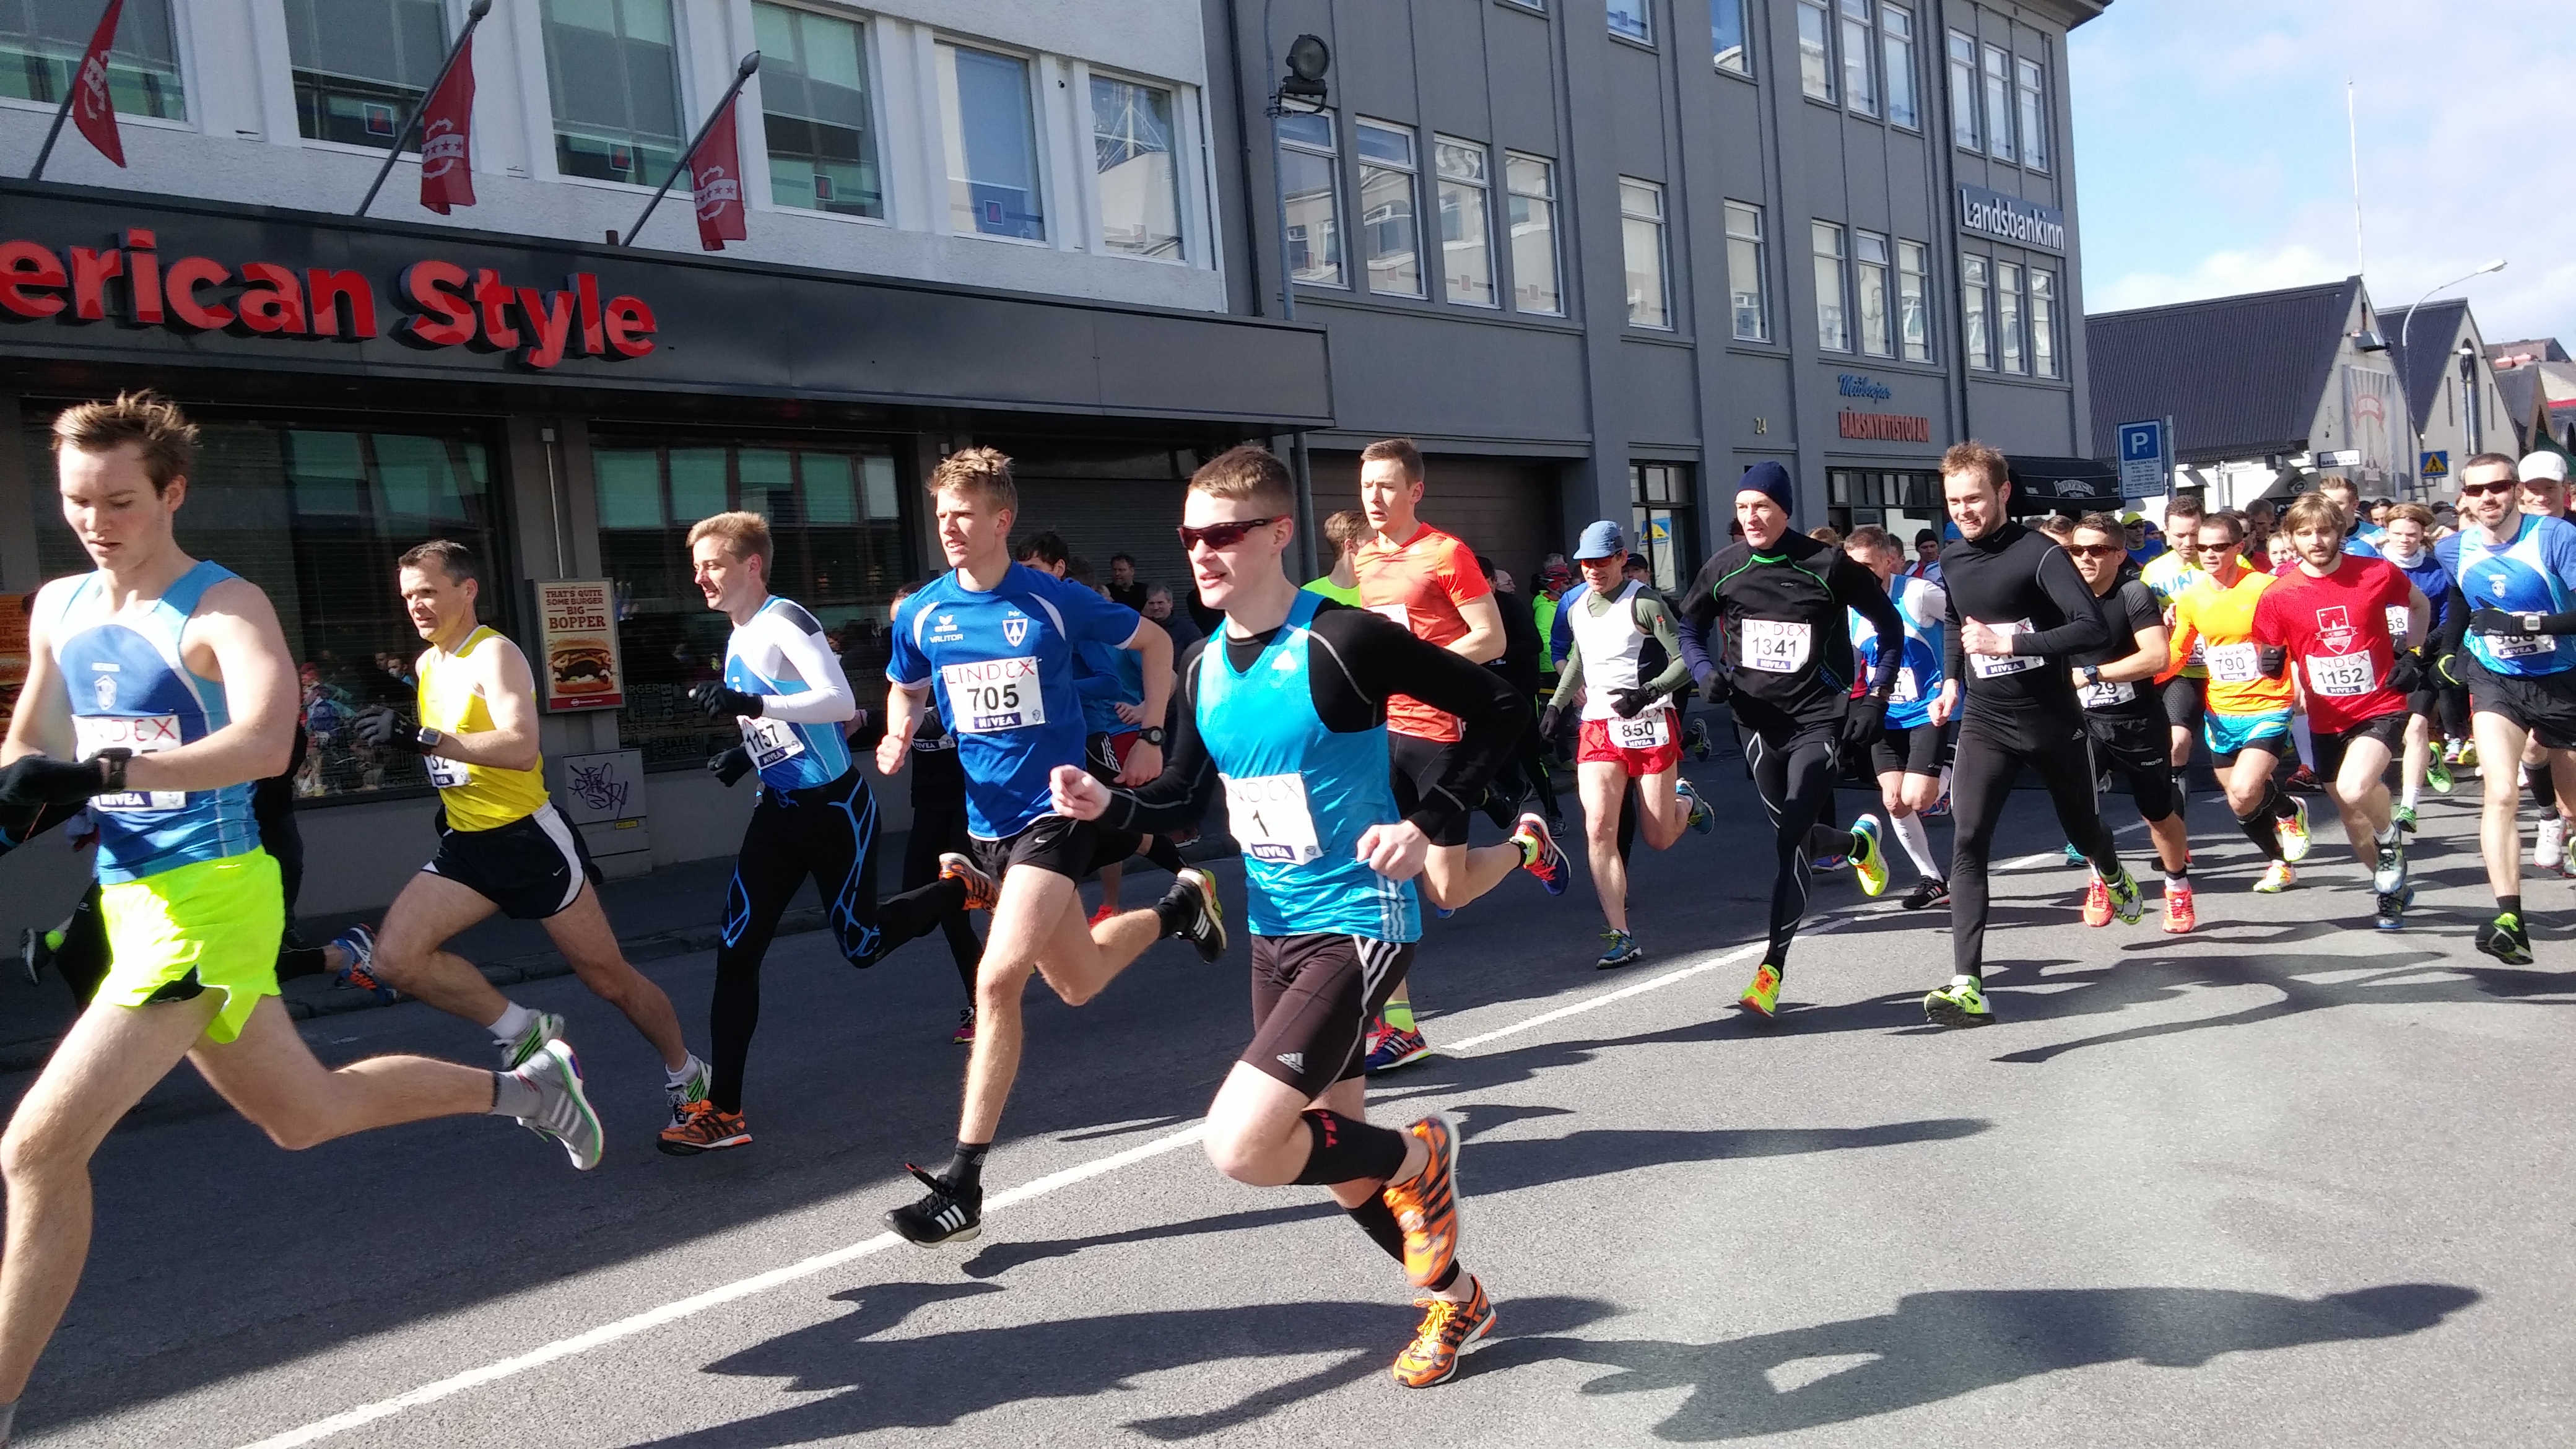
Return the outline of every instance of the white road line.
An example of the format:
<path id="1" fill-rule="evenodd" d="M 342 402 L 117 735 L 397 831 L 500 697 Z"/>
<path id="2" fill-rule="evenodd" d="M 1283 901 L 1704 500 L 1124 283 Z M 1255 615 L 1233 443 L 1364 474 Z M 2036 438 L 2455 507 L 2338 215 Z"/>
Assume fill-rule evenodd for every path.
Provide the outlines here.
<path id="1" fill-rule="evenodd" d="M 1440 1055 L 1463 1055 L 1487 1042 L 1543 1026 L 1725 967 L 1755 954 L 1768 942 L 1754 942 L 1725 953 L 1626 987 L 1559 1008 L 1508 1026 L 1440 1045 Z M 1850 916 L 1832 916 L 1801 926 L 1800 938 L 1824 934 L 1849 923 Z"/>

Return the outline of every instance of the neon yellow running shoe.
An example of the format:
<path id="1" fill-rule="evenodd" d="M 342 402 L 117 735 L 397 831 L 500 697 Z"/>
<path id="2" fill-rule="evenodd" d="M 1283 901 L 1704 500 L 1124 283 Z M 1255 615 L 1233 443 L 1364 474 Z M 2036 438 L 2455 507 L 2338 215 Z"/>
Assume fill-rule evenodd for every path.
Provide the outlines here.
<path id="1" fill-rule="evenodd" d="M 1929 993 L 1923 1000 L 1927 1019 L 1931 1024 L 1941 1026 L 1981 1026 L 1991 1024 L 1994 1019 L 1982 993 L 1981 982 L 1974 977 L 1956 976 L 1948 986 Z"/>
<path id="2" fill-rule="evenodd" d="M 2141 920 L 2144 912 L 2144 901 L 2142 893 L 2132 872 L 2123 866 L 2119 879 L 2108 883 L 2109 906 L 2124 924 L 2135 924 Z"/>
<path id="3" fill-rule="evenodd" d="M 2285 891 L 2295 884 L 2295 872 L 2286 861 L 2275 860 L 2269 864 L 2264 874 L 2253 888 L 2256 893 L 2276 894 Z"/>
<path id="4" fill-rule="evenodd" d="M 2277 822 L 2276 831 L 2285 861 L 2294 864 L 2304 860 L 2309 853 L 2312 842 L 2307 804 L 2303 799 L 2294 796 L 2289 798 L 2294 807 L 2294 815 Z"/>
<path id="5" fill-rule="evenodd" d="M 1862 815 L 1850 829 L 1857 847 L 1849 858 L 1864 895 L 1874 898 L 1883 894 L 1887 887 L 1890 876 L 1879 834 L 1880 827 L 1874 816 Z"/>
<path id="6" fill-rule="evenodd" d="M 2430 752 L 2424 780 L 2437 794 L 2448 795 L 2454 791 L 2455 781 L 2452 772 L 2445 760 L 2443 751 L 2436 749 Z"/>
<path id="7" fill-rule="evenodd" d="M 1778 967 L 1766 962 L 1759 966 L 1749 986 L 1739 998 L 1739 1006 L 1767 1021 L 1775 1016 L 1782 977 Z"/>

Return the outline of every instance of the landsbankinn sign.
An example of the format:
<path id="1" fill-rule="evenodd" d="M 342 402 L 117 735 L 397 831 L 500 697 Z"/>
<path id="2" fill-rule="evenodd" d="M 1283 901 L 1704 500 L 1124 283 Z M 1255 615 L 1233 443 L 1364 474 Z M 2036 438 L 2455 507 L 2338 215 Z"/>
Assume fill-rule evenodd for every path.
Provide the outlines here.
<path id="1" fill-rule="evenodd" d="M 1959 187 L 1960 229 L 2004 242 L 2064 254 L 2066 246 L 2066 230 L 2063 210 L 2012 196 L 1985 187 L 1962 183 Z"/>

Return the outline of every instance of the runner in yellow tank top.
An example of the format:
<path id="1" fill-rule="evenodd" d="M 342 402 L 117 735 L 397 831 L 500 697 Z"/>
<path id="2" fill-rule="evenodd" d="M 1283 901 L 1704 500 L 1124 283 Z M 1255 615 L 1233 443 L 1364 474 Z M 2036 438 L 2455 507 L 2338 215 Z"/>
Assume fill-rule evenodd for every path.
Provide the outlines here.
<path id="1" fill-rule="evenodd" d="M 423 755 L 430 782 L 439 788 L 441 804 L 451 828 L 464 831 L 487 831 L 530 816 L 549 804 L 541 753 L 532 768 L 518 769 Z M 477 655 L 487 649 L 516 650 L 512 643 L 489 626 L 478 626 L 452 654 L 432 647 L 420 657 L 417 701 L 421 724 L 446 736 L 492 732 L 497 727 L 480 685 Z"/>

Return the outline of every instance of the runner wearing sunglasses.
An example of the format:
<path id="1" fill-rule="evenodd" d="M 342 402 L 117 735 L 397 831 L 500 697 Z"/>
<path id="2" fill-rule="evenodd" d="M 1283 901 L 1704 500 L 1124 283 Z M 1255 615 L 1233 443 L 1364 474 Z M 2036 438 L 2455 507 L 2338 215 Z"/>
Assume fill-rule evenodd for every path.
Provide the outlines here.
<path id="1" fill-rule="evenodd" d="M 2167 663 L 2169 634 L 2153 592 L 2140 580 L 2122 578 L 2127 555 L 2118 518 L 2098 512 L 2078 519 L 2066 550 L 2093 596 L 2111 637 L 2104 646 L 2072 655 L 2075 681 L 2097 767 L 2103 776 L 2117 771 L 2128 783 L 2133 802 L 2148 827 L 2163 874 L 2163 930 L 2173 934 L 2188 933 L 2196 924 L 2187 833 L 2168 762 L 2168 746 L 2160 725 L 2165 718 L 2153 680 Z M 2113 913 L 2108 885 L 2096 870 L 2087 886 L 2082 919 L 2093 928 L 2107 925 Z"/>
<path id="2" fill-rule="evenodd" d="M 2196 547 L 2208 576 L 2178 599 L 2167 676 L 2177 673 L 2197 653 L 2209 669 L 2208 708 L 2202 730 L 2221 784 L 2241 828 L 2269 862 L 2254 890 L 2274 894 L 2295 884 L 2294 864 L 2306 857 L 2311 842 L 2305 803 L 2284 791 L 2275 777 L 2281 755 L 2289 744 L 2294 690 L 2274 661 L 2266 661 L 2253 635 L 2254 609 L 2263 592 L 2277 582 L 2277 575 L 2248 566 L 2242 551 L 2246 519 L 2232 510 L 2206 515 L 2196 535 Z"/>

